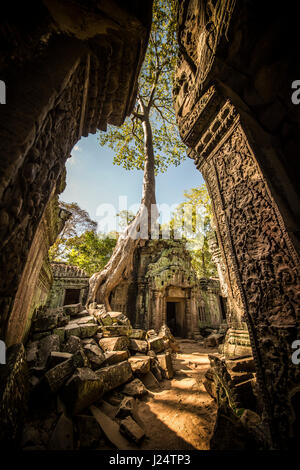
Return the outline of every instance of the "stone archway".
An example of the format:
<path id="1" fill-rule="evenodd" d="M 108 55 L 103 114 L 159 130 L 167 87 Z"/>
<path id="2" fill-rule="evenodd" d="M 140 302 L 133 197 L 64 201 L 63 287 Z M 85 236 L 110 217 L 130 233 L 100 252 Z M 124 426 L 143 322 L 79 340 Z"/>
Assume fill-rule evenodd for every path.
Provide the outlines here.
<path id="1" fill-rule="evenodd" d="M 26 283 L 34 289 L 34 279 L 43 262 L 43 249 L 39 249 L 40 237 L 36 234 L 43 231 L 43 214 L 53 198 L 60 193 L 64 175 L 65 163 L 73 147 L 81 137 L 106 128 L 107 124 L 121 125 L 131 110 L 135 100 L 137 77 L 145 54 L 152 17 L 152 0 L 148 0 L 141 5 L 131 1 L 108 0 L 96 6 L 89 3 L 45 0 L 15 7 L 12 3 L 3 5 L 0 32 L 1 41 L 5 46 L 5 52 L 1 59 L 0 68 L 1 78 L 6 86 L 6 104 L 1 106 L 0 120 L 1 130 L 0 148 L 1 152 L 0 173 L 0 242 L 1 246 L 0 263 L 0 338 L 9 337 L 9 343 L 22 341 L 29 312 L 25 305 L 30 305 L 30 298 L 26 299 L 11 319 L 11 314 L 22 273 L 31 273 Z M 31 250 L 36 261 L 27 257 Z M 33 239 L 36 245 L 32 249 Z"/>
<path id="2" fill-rule="evenodd" d="M 292 53 L 283 54 L 282 37 L 288 50 L 288 41 L 293 37 L 288 10 L 282 14 L 282 8 L 265 11 L 254 2 L 248 4 L 226 0 L 218 2 L 185 0 L 179 8 L 179 39 L 180 50 L 175 87 L 176 112 L 181 136 L 190 149 L 189 154 L 204 177 L 212 200 L 216 231 L 228 286 L 229 314 L 228 319 L 233 335 L 235 330 L 249 332 L 257 373 L 257 377 L 264 403 L 264 417 L 270 446 L 281 447 L 289 446 L 292 438 L 289 394 L 293 392 L 300 378 L 299 367 L 293 367 L 290 357 L 292 341 L 300 336 L 299 307 L 299 259 L 297 251 L 299 247 L 299 196 L 291 169 L 293 165 L 291 151 L 284 137 L 287 123 L 293 121 L 289 126 L 289 140 L 293 142 L 293 148 L 299 150 L 299 126 L 299 113 L 291 103 L 289 92 L 292 76 L 290 72 L 298 62 Z M 280 42 L 279 56 L 270 58 L 270 49 Z M 259 16 L 259 20 L 254 29 L 252 19 Z"/>

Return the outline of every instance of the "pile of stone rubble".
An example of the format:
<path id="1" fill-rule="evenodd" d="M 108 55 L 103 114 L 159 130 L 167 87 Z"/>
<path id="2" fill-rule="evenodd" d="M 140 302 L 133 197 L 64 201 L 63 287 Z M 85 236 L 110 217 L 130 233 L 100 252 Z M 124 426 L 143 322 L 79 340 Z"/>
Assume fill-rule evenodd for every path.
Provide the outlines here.
<path id="1" fill-rule="evenodd" d="M 178 345 L 167 326 L 163 326 L 158 333 L 152 330 L 133 329 L 128 318 L 120 312 L 106 312 L 103 305 L 91 304 L 88 310 L 83 310 L 81 303 L 53 310 L 43 310 L 33 321 L 29 341 L 26 347 L 26 354 L 29 372 L 30 394 L 30 410 L 27 422 L 23 430 L 22 449 L 65 449 L 104 448 L 108 441 L 116 448 L 125 449 L 130 445 L 139 445 L 145 437 L 145 432 L 137 421 L 135 416 L 136 401 L 160 386 L 159 382 L 173 377 L 172 355 L 178 351 Z"/>

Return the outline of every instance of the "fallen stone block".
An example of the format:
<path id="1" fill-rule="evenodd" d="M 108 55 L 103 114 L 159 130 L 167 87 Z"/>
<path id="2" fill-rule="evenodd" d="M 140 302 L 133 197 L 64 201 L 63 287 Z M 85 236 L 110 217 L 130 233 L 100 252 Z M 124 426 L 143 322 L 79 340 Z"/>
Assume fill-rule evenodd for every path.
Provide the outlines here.
<path id="1" fill-rule="evenodd" d="M 79 444 L 79 449 L 92 449 L 98 447 L 99 441 L 102 437 L 103 433 L 99 425 L 94 416 L 84 415 L 78 415 L 75 419 L 77 427 Z"/>
<path id="2" fill-rule="evenodd" d="M 109 314 L 111 318 L 113 323 L 123 324 L 124 323 L 128 324 L 128 321 L 130 324 L 128 317 L 121 312 L 116 312 L 110 311 Z"/>
<path id="3" fill-rule="evenodd" d="M 139 445 L 145 436 L 145 434 L 142 428 L 135 422 L 131 416 L 129 416 L 120 421 L 120 432 L 130 440 L 134 442 L 138 445 Z"/>
<path id="4" fill-rule="evenodd" d="M 158 354 L 157 357 L 160 367 L 162 368 L 164 377 L 168 379 L 172 379 L 174 376 L 174 372 L 172 360 L 170 352 L 165 354 Z"/>
<path id="5" fill-rule="evenodd" d="M 150 371 L 150 367 L 151 359 L 149 356 L 136 356 L 129 358 L 128 363 L 129 361 L 133 374 L 139 377 L 142 375 L 144 375 Z"/>
<path id="6" fill-rule="evenodd" d="M 56 328 L 53 330 L 53 334 L 57 335 L 58 336 L 59 336 L 60 341 L 61 345 L 65 340 L 65 328 L 63 327 L 58 327 L 60 328 Z"/>
<path id="7" fill-rule="evenodd" d="M 125 418 L 130 415 L 135 411 L 136 407 L 136 401 L 134 397 L 128 396 L 129 397 L 125 397 L 120 404 L 115 416 L 117 418 Z"/>
<path id="8" fill-rule="evenodd" d="M 148 340 L 149 350 L 152 350 L 156 352 L 157 353 L 164 351 L 164 343 L 162 338 L 158 337 L 153 337 Z"/>
<path id="9" fill-rule="evenodd" d="M 57 326 L 58 322 L 58 314 L 54 314 L 50 315 L 46 315 L 38 316 L 37 317 L 32 323 L 32 331 L 36 333 L 39 332 L 45 332 L 45 331 L 54 329 Z"/>
<path id="10" fill-rule="evenodd" d="M 81 327 L 76 323 L 69 323 L 65 328 L 65 336 L 67 340 L 70 336 L 76 336 L 80 337 L 81 333 Z"/>
<path id="11" fill-rule="evenodd" d="M 117 449 L 122 450 L 132 450 L 132 446 L 128 442 L 122 435 L 120 432 L 120 426 L 114 421 L 106 415 L 98 408 L 93 405 L 89 408 L 97 421 L 106 437 Z"/>
<path id="12" fill-rule="evenodd" d="M 73 316 L 80 313 L 83 309 L 83 307 L 81 303 L 77 303 L 79 304 L 65 305 L 63 307 L 64 313 L 68 315 Z"/>
<path id="13" fill-rule="evenodd" d="M 148 393 L 147 389 L 146 388 L 142 382 L 137 378 L 130 382 L 125 385 L 122 390 L 122 393 L 134 397 L 140 397 Z"/>
<path id="14" fill-rule="evenodd" d="M 145 340 L 146 336 L 146 331 L 141 329 L 132 329 L 132 330 L 129 337 L 131 338 L 129 339 L 144 340 Z"/>
<path id="15" fill-rule="evenodd" d="M 83 352 L 84 351 L 79 351 L 70 358 L 64 361 L 54 367 L 46 372 L 37 388 L 37 392 L 42 391 L 42 396 L 49 396 L 49 395 L 57 392 L 72 375 L 76 368 L 81 367 L 86 367 L 88 364 L 87 359 Z"/>
<path id="16" fill-rule="evenodd" d="M 47 362 L 47 369 L 50 369 L 63 362 L 71 358 L 72 358 L 72 354 L 64 352 L 51 351 L 50 355 Z"/>
<path id="17" fill-rule="evenodd" d="M 81 325 L 80 326 L 80 337 L 83 338 L 89 338 L 93 336 L 97 333 L 98 327 L 98 325 L 93 323 L 89 323 Z"/>
<path id="18" fill-rule="evenodd" d="M 100 378 L 95 372 L 88 368 L 84 367 L 82 368 L 78 368 L 69 380 L 65 384 L 61 392 L 61 397 L 66 406 L 68 413 L 72 415 L 79 414 L 93 403 L 98 401 L 103 396 L 104 386 L 101 376 Z"/>
<path id="19" fill-rule="evenodd" d="M 96 323 L 95 318 L 93 316 L 89 315 L 85 316 L 76 320 L 78 325 L 80 325 L 88 323 L 90 324 L 91 323 Z"/>
<path id="20" fill-rule="evenodd" d="M 130 336 L 131 330 L 130 326 L 124 325 L 109 325 L 105 326 L 101 326 L 99 329 L 99 333 L 100 331 L 103 335 L 103 337 L 107 337 L 126 336 Z"/>
<path id="21" fill-rule="evenodd" d="M 148 345 L 147 341 L 132 339 L 130 339 L 129 350 L 135 351 L 143 353 L 147 353 L 148 349 Z"/>
<path id="22" fill-rule="evenodd" d="M 89 360 L 92 369 L 95 370 L 99 369 L 104 362 L 105 360 L 105 356 L 103 352 L 97 345 L 92 344 L 88 344 L 83 347 L 84 352 Z"/>
<path id="23" fill-rule="evenodd" d="M 128 359 L 129 355 L 128 349 L 123 351 L 109 351 L 104 353 L 105 357 L 105 360 L 103 364 L 104 366 L 116 364 L 120 362 L 122 362 Z"/>
<path id="24" fill-rule="evenodd" d="M 255 365 L 253 357 L 248 357 L 246 358 L 227 360 L 225 361 L 226 365 L 228 371 L 237 372 L 255 372 Z"/>
<path id="25" fill-rule="evenodd" d="M 70 336 L 67 341 L 65 345 L 63 347 L 63 351 L 66 352 L 73 354 L 75 353 L 82 348 L 82 344 L 81 339 L 77 336 Z"/>
<path id="26" fill-rule="evenodd" d="M 99 342 L 99 346 L 105 351 L 119 351 L 128 349 L 129 343 L 129 339 L 125 336 L 119 336 L 121 337 L 104 338 L 100 339 Z"/>
<path id="27" fill-rule="evenodd" d="M 108 326 L 114 324 L 112 319 L 108 313 L 102 313 L 96 317 L 99 324 L 100 323 L 101 325 Z"/>
<path id="28" fill-rule="evenodd" d="M 127 361 L 126 361 L 106 367 L 100 369 L 95 372 L 100 379 L 103 383 L 103 393 L 106 393 L 120 386 L 129 381 L 132 377 L 132 371 L 130 365 Z"/>
<path id="29" fill-rule="evenodd" d="M 155 391 L 159 389 L 161 389 L 161 387 L 158 381 L 151 371 L 145 375 L 141 377 L 141 380 L 145 386 L 145 387 L 151 391 Z"/>
<path id="30" fill-rule="evenodd" d="M 41 339 L 39 346 L 38 355 L 37 367 L 41 368 L 45 368 L 49 357 L 52 351 L 59 351 L 60 347 L 60 341 L 59 336 L 55 335 L 50 335 Z"/>
<path id="31" fill-rule="evenodd" d="M 54 430 L 49 442 L 49 450 L 73 450 L 74 446 L 74 432 L 72 420 L 68 418 L 63 414 L 62 414 L 59 419 Z"/>
<path id="32" fill-rule="evenodd" d="M 151 364 L 151 371 L 158 381 L 162 381 L 163 379 L 163 375 L 162 370 L 156 361 L 155 363 Z"/>
<path id="33" fill-rule="evenodd" d="M 32 367 L 36 365 L 38 360 L 39 341 L 34 341 L 26 345 L 26 360 L 29 367 Z"/>

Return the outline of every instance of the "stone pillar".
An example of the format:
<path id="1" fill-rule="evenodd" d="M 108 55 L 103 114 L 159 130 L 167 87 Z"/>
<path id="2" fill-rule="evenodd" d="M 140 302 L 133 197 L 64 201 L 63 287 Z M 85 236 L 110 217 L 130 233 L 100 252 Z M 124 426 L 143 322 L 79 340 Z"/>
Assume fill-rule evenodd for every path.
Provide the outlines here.
<path id="1" fill-rule="evenodd" d="M 196 299 L 197 291 L 196 287 L 191 290 L 191 294 L 190 305 L 191 315 L 192 337 L 195 339 L 200 339 L 201 337 L 200 331 L 199 328 L 199 317 Z"/>

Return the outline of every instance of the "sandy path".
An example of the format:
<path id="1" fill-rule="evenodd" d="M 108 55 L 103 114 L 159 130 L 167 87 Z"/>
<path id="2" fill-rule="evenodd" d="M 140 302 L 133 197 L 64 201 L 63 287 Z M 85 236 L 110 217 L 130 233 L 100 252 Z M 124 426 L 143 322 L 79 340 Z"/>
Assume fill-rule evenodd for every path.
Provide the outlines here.
<path id="1" fill-rule="evenodd" d="M 173 380 L 161 382 L 161 390 L 152 393 L 139 402 L 136 418 L 146 432 L 147 437 L 140 448 L 144 450 L 156 449 L 189 450 L 195 449 L 202 450 L 209 449 L 209 441 L 214 425 L 216 413 L 216 406 L 214 401 L 207 393 L 202 383 L 203 376 L 209 366 L 209 362 L 207 354 L 213 352 L 212 348 L 208 350 L 202 347 L 195 341 L 178 339 L 181 351 L 173 362 L 176 374 Z"/>

